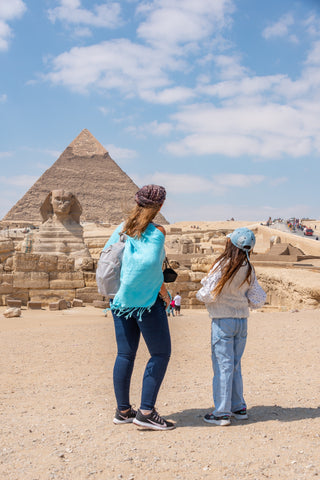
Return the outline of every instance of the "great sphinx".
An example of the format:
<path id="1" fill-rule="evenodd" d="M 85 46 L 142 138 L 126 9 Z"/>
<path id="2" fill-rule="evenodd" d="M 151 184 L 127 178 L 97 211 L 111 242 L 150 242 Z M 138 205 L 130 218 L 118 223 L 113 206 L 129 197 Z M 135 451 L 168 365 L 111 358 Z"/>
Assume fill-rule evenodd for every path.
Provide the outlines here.
<path id="1" fill-rule="evenodd" d="M 47 196 L 40 208 L 43 223 L 39 226 L 39 231 L 33 234 L 25 243 L 29 241 L 31 253 L 40 253 L 71 256 L 75 258 L 75 268 L 91 269 L 93 262 L 88 249 L 83 240 L 83 229 L 80 223 L 80 218 L 82 211 L 81 205 L 74 194 L 65 190 L 53 190 Z"/>

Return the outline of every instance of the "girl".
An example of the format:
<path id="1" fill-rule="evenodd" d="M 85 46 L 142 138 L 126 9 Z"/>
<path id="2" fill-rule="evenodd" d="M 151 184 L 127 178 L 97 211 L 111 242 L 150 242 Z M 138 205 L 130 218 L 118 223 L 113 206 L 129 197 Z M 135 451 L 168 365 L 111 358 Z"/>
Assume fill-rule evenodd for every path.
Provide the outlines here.
<path id="1" fill-rule="evenodd" d="M 201 282 L 203 286 L 197 293 L 197 298 L 205 304 L 212 321 L 212 362 L 214 374 L 213 381 L 214 411 L 205 415 L 204 420 L 209 423 L 223 426 L 229 425 L 231 415 L 240 420 L 248 418 L 246 404 L 243 395 L 243 384 L 241 372 L 241 358 L 245 348 L 247 333 L 247 319 L 249 312 L 249 307 L 258 308 L 264 304 L 266 299 L 266 294 L 258 283 L 254 269 L 250 262 L 249 255 L 255 244 L 255 237 L 253 232 L 247 228 L 240 228 L 228 235 L 225 250 L 215 262 L 209 273 Z"/>
<path id="2" fill-rule="evenodd" d="M 136 205 L 124 223 L 117 228 L 107 243 L 105 248 L 119 241 L 119 234 L 126 233 L 126 239 L 122 261 L 119 290 L 110 302 L 113 317 L 118 351 L 113 371 L 114 389 L 117 403 L 117 407 L 113 423 L 118 424 L 134 423 L 140 426 L 157 430 L 169 430 L 175 428 L 174 424 L 164 419 L 156 412 L 155 407 L 156 398 L 166 371 L 171 352 L 171 344 L 166 309 L 171 301 L 163 280 L 162 266 L 165 255 L 164 249 L 165 229 L 161 226 L 157 225 L 152 222 L 164 202 L 166 195 L 165 188 L 157 185 L 148 185 L 141 188 L 135 196 Z M 130 383 L 141 333 L 145 341 L 150 354 L 150 358 L 146 366 L 143 379 L 140 409 L 137 411 L 132 408 L 129 398 Z"/>

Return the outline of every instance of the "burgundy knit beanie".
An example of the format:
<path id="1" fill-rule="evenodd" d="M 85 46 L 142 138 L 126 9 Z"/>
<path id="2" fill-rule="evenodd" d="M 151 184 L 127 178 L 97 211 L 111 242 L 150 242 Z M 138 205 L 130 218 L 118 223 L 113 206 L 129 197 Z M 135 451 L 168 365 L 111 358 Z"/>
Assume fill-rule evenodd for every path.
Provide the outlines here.
<path id="1" fill-rule="evenodd" d="M 135 195 L 135 200 L 138 205 L 142 207 L 148 207 L 161 206 L 165 200 L 166 196 L 166 191 L 164 187 L 157 185 L 152 184 L 143 186 Z"/>

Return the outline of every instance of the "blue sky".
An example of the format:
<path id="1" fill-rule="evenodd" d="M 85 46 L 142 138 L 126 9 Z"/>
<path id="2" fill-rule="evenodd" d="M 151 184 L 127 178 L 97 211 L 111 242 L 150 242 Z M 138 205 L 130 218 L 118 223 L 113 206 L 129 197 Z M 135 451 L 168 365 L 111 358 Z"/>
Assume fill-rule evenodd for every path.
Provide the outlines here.
<path id="1" fill-rule="evenodd" d="M 50 0 L 0 0 L 0 219 L 54 161 L 83 128 L 87 128 L 107 149 L 112 157 L 137 184 L 158 183 L 166 186 L 168 194 L 164 212 L 170 222 L 185 220 L 223 220 L 233 217 L 240 220 L 264 220 L 270 217 L 303 216 L 319 219 L 320 133 L 320 2 L 315 0 L 269 0 L 265 2 L 254 0 L 124 0 L 120 1 Z"/>

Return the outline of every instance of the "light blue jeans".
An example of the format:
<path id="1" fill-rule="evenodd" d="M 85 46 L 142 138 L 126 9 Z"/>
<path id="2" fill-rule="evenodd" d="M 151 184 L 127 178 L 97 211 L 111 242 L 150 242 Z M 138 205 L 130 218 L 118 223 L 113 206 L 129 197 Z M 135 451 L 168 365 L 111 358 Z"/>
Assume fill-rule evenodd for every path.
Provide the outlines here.
<path id="1" fill-rule="evenodd" d="M 243 397 L 243 384 L 241 370 L 241 358 L 245 349 L 247 334 L 247 318 L 226 318 L 218 319 L 214 318 L 212 321 L 212 362 L 214 374 L 213 381 L 213 397 L 215 408 L 213 414 L 216 416 L 231 415 L 231 413 L 247 407 Z"/>

